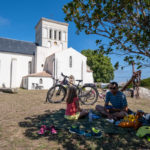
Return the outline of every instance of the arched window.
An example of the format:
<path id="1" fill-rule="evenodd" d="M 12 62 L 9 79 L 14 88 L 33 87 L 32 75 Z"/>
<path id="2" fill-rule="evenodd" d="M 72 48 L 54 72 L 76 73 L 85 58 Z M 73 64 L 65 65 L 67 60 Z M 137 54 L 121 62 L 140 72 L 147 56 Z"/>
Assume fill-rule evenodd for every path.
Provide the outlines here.
<path id="1" fill-rule="evenodd" d="M 42 78 L 40 78 L 39 83 L 42 84 L 43 84 L 43 82 Z"/>
<path id="2" fill-rule="evenodd" d="M 58 31 L 54 30 L 54 38 L 56 41 L 57 37 L 57 32 Z"/>
<path id="3" fill-rule="evenodd" d="M 31 74 L 32 72 L 32 65 L 30 60 L 28 63 L 28 74 Z"/>
<path id="4" fill-rule="evenodd" d="M 70 56 L 69 59 L 69 67 L 72 68 L 72 56 Z"/>
<path id="5" fill-rule="evenodd" d="M 59 40 L 61 40 L 61 31 L 59 31 Z"/>
<path id="6" fill-rule="evenodd" d="M 49 32 L 49 38 L 52 39 L 52 29 L 50 29 Z"/>

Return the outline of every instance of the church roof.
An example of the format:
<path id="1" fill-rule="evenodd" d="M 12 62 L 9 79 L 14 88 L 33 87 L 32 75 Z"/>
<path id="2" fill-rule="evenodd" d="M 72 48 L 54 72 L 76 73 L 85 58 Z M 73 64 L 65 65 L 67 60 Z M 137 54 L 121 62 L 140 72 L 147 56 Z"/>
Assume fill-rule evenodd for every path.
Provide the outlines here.
<path id="1" fill-rule="evenodd" d="M 29 55 L 33 55 L 36 49 L 36 44 L 31 42 L 22 41 L 18 40 L 10 39 L 0 37 L 0 52 L 5 52 L 16 53 Z"/>
<path id="2" fill-rule="evenodd" d="M 30 74 L 26 76 L 23 77 L 51 77 L 51 74 L 50 74 L 45 71 L 41 72 L 35 73 L 34 74 Z"/>

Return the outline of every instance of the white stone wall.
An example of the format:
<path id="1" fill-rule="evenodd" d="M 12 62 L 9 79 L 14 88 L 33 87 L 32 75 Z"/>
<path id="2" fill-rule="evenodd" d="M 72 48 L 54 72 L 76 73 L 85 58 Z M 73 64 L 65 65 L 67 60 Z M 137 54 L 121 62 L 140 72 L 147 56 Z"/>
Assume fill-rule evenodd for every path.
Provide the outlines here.
<path id="1" fill-rule="evenodd" d="M 86 72 L 85 83 L 94 83 L 93 74 L 93 72 Z"/>
<path id="2" fill-rule="evenodd" d="M 53 83 L 53 79 L 49 77 L 26 77 L 28 78 L 27 82 L 28 80 L 28 88 L 26 89 L 30 90 L 34 89 L 33 84 L 34 83 L 35 84 L 36 83 L 41 86 L 43 86 L 42 90 L 43 89 L 50 89 L 48 88 L 52 87 Z M 42 79 L 43 83 L 41 85 L 40 83 L 40 79 Z"/>
<path id="3" fill-rule="evenodd" d="M 5 53 L 1 52 L 0 55 L 0 60 L 1 64 L 0 69 L 0 87 L 2 87 L 2 84 L 5 84 L 6 87 L 10 87 L 14 88 L 16 87 L 20 87 L 22 82 L 22 77 L 28 75 L 28 70 L 29 72 L 28 64 L 30 60 L 32 63 L 32 56 L 28 55 L 19 54 L 11 53 Z"/>
<path id="4" fill-rule="evenodd" d="M 49 48 L 37 46 L 37 48 L 35 54 L 35 72 L 37 73 L 38 72 L 42 72 L 44 70 L 44 66 L 46 62 L 46 59 L 51 55 L 57 52 L 61 51 L 60 47 L 57 46 L 53 46 L 52 48 Z M 43 68 L 42 66 L 43 64 Z"/>
<path id="5" fill-rule="evenodd" d="M 54 68 L 54 64 L 52 64 L 56 62 L 54 62 L 55 60 L 55 54 L 52 55 L 46 58 L 45 64 L 44 67 L 44 71 L 48 72 L 49 73 L 54 76 L 54 71 L 53 73 Z"/>
<path id="6" fill-rule="evenodd" d="M 55 53 L 56 67 L 56 78 L 62 78 L 61 75 L 61 71 L 64 74 L 69 76 L 72 75 L 74 76 L 76 80 L 81 80 L 81 79 L 83 80 L 83 84 L 86 83 L 93 83 L 93 78 L 92 74 L 87 74 L 86 67 L 86 62 L 87 58 L 80 53 L 75 50 L 72 48 L 67 48 L 69 49 L 65 50 L 62 52 Z M 72 56 L 72 67 L 69 66 L 69 57 Z"/>

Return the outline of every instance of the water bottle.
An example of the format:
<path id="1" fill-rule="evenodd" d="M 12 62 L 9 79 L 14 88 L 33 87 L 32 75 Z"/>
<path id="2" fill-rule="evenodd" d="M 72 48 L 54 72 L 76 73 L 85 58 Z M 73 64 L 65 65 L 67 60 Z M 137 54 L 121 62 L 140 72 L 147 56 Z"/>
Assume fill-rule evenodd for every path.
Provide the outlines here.
<path id="1" fill-rule="evenodd" d="M 90 110 L 89 113 L 89 122 L 92 122 L 92 110 Z"/>

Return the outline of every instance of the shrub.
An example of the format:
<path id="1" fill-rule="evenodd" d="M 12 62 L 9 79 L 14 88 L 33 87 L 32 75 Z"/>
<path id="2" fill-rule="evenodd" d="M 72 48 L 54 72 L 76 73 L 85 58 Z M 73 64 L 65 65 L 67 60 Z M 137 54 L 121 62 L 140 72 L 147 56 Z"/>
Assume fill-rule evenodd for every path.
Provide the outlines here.
<path id="1" fill-rule="evenodd" d="M 141 85 L 142 87 L 146 87 L 150 88 L 150 78 L 146 78 L 146 79 L 141 80 Z"/>

